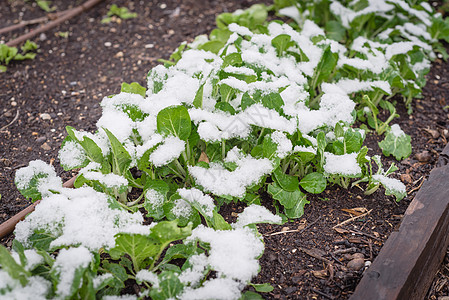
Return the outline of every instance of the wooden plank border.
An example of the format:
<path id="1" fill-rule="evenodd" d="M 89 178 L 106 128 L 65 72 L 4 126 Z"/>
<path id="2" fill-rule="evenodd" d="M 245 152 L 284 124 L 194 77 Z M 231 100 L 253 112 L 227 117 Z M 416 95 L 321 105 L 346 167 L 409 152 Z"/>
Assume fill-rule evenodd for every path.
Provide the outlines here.
<path id="1" fill-rule="evenodd" d="M 423 299 L 445 255 L 449 242 L 449 143 L 440 155 L 437 167 L 432 170 L 427 181 L 423 185 L 407 209 L 400 227 L 398 231 L 392 233 L 385 243 L 376 259 L 365 273 L 350 300 L 385 299 L 389 300 L 396 299 Z"/>

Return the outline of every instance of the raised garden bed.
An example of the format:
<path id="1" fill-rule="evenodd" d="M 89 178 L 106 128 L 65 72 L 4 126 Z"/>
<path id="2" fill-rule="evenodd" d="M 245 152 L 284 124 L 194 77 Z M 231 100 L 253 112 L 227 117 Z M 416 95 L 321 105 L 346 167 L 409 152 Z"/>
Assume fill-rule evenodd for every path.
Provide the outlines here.
<path id="1" fill-rule="evenodd" d="M 104 95 L 118 93 L 117 87 L 124 81 L 138 81 L 144 83 L 142 76 L 153 65 L 163 50 L 154 48 L 166 46 L 169 54 L 182 40 L 210 31 L 210 27 L 187 26 L 190 19 L 184 18 L 183 13 L 198 15 L 204 10 L 204 4 L 194 9 L 195 3 L 182 4 L 179 17 L 172 16 L 178 4 L 167 2 L 165 8 L 155 4 L 141 7 L 139 3 L 134 3 L 137 11 L 145 12 L 145 16 L 141 16 L 134 22 L 123 22 L 119 27 L 109 26 L 100 27 L 104 33 L 99 41 L 89 30 L 89 23 L 84 22 L 82 16 L 69 26 L 54 31 L 70 31 L 69 40 L 48 38 L 41 46 L 46 59 L 11 66 L 9 71 L 2 78 L 2 103 L 7 120 L 3 126 L 13 119 L 17 107 L 21 109 L 18 121 L 1 133 L 5 138 L 0 142 L 6 149 L 19 150 L 4 157 L 2 161 L 5 168 L 2 172 L 1 208 L 0 217 L 6 219 L 27 204 L 13 189 L 13 175 L 15 170 L 27 161 L 47 155 L 57 160 L 56 154 L 65 125 L 92 130 L 99 115 L 98 96 L 99 91 Z M 429 76 L 429 83 L 425 90 L 424 99 L 414 104 L 415 115 L 409 119 L 404 107 L 400 110 L 401 118 L 396 121 L 413 139 L 413 153 L 410 159 L 399 165 L 401 174 L 409 174 L 402 179 L 407 183 L 408 191 L 415 190 L 398 205 L 391 199 L 378 192 L 368 197 L 354 188 L 348 191 L 338 188 L 332 188 L 323 194 L 312 198 L 303 218 L 282 226 L 270 225 L 260 225 L 260 231 L 264 235 L 267 247 L 261 260 L 262 270 L 256 279 L 258 283 L 270 282 L 276 289 L 267 295 L 274 298 L 327 297 L 344 298 L 351 295 L 363 271 L 347 271 L 342 251 L 363 253 L 365 260 L 371 261 L 375 257 L 389 233 L 398 225 L 407 206 L 417 189 L 436 162 L 438 154 L 446 143 L 445 136 L 447 117 L 442 108 L 446 105 L 444 86 L 448 67 L 438 59 Z M 51 78 L 40 78 L 37 71 L 50 65 L 64 66 L 80 55 L 74 41 L 93 41 L 81 47 L 98 49 L 95 53 L 108 50 L 113 57 L 112 61 L 87 53 L 84 58 L 99 65 L 97 69 L 93 67 L 67 70 L 52 69 Z M 161 34 L 147 37 L 148 26 L 144 19 L 151 15 L 155 21 L 161 13 L 167 16 L 168 26 L 177 30 L 162 29 L 163 20 L 159 20 Z M 344 209 L 351 209 L 362 206 L 368 214 L 334 231 L 334 226 L 351 217 Z M 228 221 L 236 218 L 234 213 L 244 210 L 240 205 L 224 206 L 223 213 Z M 377 136 L 369 136 L 367 144 L 372 150 L 371 154 L 378 153 Z M 105 14 L 107 10 L 104 4 L 96 10 L 89 12 L 89 17 L 94 18 Z M 46 94 L 35 94 L 33 88 L 40 84 L 45 86 Z M 119 32 L 133 32 L 136 39 L 126 39 Z M 180 35 L 177 28 L 187 31 L 191 30 L 191 35 Z M 149 54 L 142 56 L 141 50 L 146 44 Z M 48 113 L 51 118 L 43 121 L 41 113 Z M 108 75 L 97 76 L 96 70 L 100 70 Z M 421 157 L 426 149 L 431 154 L 425 158 Z M 164 37 L 168 40 L 153 41 L 157 38 Z M 215 10 L 212 3 L 207 3 L 211 10 Z M 208 22 L 212 27 L 213 17 Z M 61 51 L 60 42 L 65 46 Z M 87 76 L 81 80 L 83 72 Z M 72 174 L 64 174 L 68 179 Z M 179 36 L 179 40 L 171 39 Z M 238 7 L 232 6 L 231 11 Z M 51 99 L 49 104 L 47 94 Z M 109 42 L 111 47 L 105 46 Z"/>

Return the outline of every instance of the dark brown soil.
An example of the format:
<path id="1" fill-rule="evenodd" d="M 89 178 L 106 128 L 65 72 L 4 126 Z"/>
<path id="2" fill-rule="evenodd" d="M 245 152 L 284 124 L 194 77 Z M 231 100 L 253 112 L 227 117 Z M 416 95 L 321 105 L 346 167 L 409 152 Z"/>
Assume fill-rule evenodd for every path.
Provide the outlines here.
<path id="1" fill-rule="evenodd" d="M 34 159 L 40 159 L 53 164 L 65 180 L 73 175 L 63 171 L 58 163 L 57 152 L 66 133 L 65 126 L 72 126 L 80 130 L 93 131 L 101 112 L 99 103 L 104 96 L 119 92 L 121 83 L 136 81 L 145 86 L 146 73 L 157 64 L 157 58 L 167 58 L 183 40 L 191 41 L 197 35 L 210 32 L 214 27 L 215 16 L 219 13 L 247 7 L 261 0 L 203 1 L 188 0 L 178 1 L 136 1 L 116 0 L 106 2 L 35 39 L 40 46 L 36 60 L 10 64 L 6 73 L 0 73 L 0 223 L 30 204 L 19 194 L 14 185 L 14 172 Z M 406 208 L 438 159 L 438 154 L 447 143 L 449 122 L 447 112 L 443 109 L 447 104 L 449 81 L 449 64 L 438 59 L 433 64 L 422 99 L 413 102 L 414 115 L 409 116 L 403 105 L 399 103 L 400 118 L 395 120 L 407 134 L 412 136 L 413 154 L 407 159 L 396 163 L 399 168 L 397 175 L 406 184 L 409 195 L 398 204 L 380 190 L 368 197 L 357 187 L 346 190 L 334 186 L 320 195 L 309 197 L 310 202 L 302 219 L 279 226 L 269 225 L 258 226 L 265 239 L 266 249 L 261 259 L 261 272 L 253 282 L 273 284 L 274 291 L 263 296 L 268 299 L 344 299 L 349 297 L 360 279 L 365 267 L 355 271 L 348 268 L 349 256 L 356 253 L 362 254 L 366 265 L 373 261 L 391 232 L 398 228 Z M 0 0 L 0 28 L 21 21 L 45 15 L 40 9 L 23 1 Z M 111 3 L 126 7 L 138 13 L 138 17 L 118 23 L 100 24 L 101 19 L 106 14 Z M 430 300 L 449 293 L 449 274 L 444 264 L 428 296 Z M 366 143 L 370 150 L 369 155 L 380 154 L 377 136 L 369 134 Z M 244 208 L 234 204 L 221 209 L 227 219 L 233 219 L 233 212 L 241 212 Z M 54 0 L 58 11 L 83 2 Z M 353 217 L 357 210 L 365 215 L 339 227 L 334 226 Z M 8 41 L 21 32 L 14 32 L 1 37 L 1 41 Z M 0 241 L 4 244 L 10 244 L 11 236 Z M 50 114 L 51 120 L 41 118 L 42 113 Z M 69 32 L 68 38 L 61 37 L 58 32 Z M 385 158 L 384 162 L 388 165 L 395 159 Z"/>

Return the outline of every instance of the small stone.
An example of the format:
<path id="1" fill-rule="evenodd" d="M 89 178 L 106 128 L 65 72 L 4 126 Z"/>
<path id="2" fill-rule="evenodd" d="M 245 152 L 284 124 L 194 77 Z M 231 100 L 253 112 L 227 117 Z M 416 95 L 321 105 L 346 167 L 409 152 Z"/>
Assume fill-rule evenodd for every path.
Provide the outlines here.
<path id="1" fill-rule="evenodd" d="M 410 184 L 413 181 L 410 175 L 408 174 L 401 174 L 400 177 L 401 181 L 404 183 Z"/>
<path id="2" fill-rule="evenodd" d="M 112 43 L 110 42 L 105 42 L 104 45 L 106 47 L 111 47 L 112 45 Z"/>
<path id="3" fill-rule="evenodd" d="M 33 150 L 32 147 L 27 147 L 26 150 L 27 152 L 31 152 Z"/>
<path id="4" fill-rule="evenodd" d="M 145 47 L 147 49 L 154 48 L 154 44 L 146 44 Z"/>
<path id="5" fill-rule="evenodd" d="M 115 56 L 116 58 L 120 58 L 124 56 L 124 53 L 122 51 L 118 51 L 120 52 L 117 52 Z"/>
<path id="6" fill-rule="evenodd" d="M 40 113 L 40 118 L 43 120 L 50 120 L 51 118 L 50 114 L 46 113 L 42 113 L 41 115 Z"/>
<path id="7" fill-rule="evenodd" d="M 164 3 L 162 3 L 161 5 L 160 3 L 160 8 L 163 9 L 164 9 L 168 6 Z"/>
<path id="8" fill-rule="evenodd" d="M 361 253 L 356 253 L 352 254 L 352 259 L 364 259 L 364 255 Z"/>
<path id="9" fill-rule="evenodd" d="M 415 155 L 416 159 L 420 162 L 429 162 L 431 158 L 431 155 L 429 151 L 425 150 L 425 151 L 418 153 Z"/>
<path id="10" fill-rule="evenodd" d="M 442 133 L 445 138 L 449 138 L 449 130 L 445 129 L 443 129 Z"/>
<path id="11" fill-rule="evenodd" d="M 10 111 L 6 111 L 4 114 L 5 117 L 12 117 L 12 113 Z"/>
<path id="12" fill-rule="evenodd" d="M 11 106 L 15 107 L 16 105 L 17 107 L 17 102 L 16 101 L 12 101 L 11 104 Z"/>
<path id="13" fill-rule="evenodd" d="M 290 228 L 288 227 L 284 227 L 280 230 L 283 232 L 290 230 Z"/>
<path id="14" fill-rule="evenodd" d="M 365 263 L 365 267 L 369 267 L 372 263 L 371 261 L 366 261 Z"/>
<path id="15" fill-rule="evenodd" d="M 425 129 L 425 131 L 429 133 L 432 137 L 433 139 L 437 139 L 440 135 L 440 134 L 437 130 L 431 129 Z"/>
<path id="16" fill-rule="evenodd" d="M 45 33 L 41 33 L 39 36 L 39 40 L 41 41 L 45 41 L 47 38 L 47 37 Z"/>
<path id="17" fill-rule="evenodd" d="M 52 150 L 51 149 L 51 148 L 45 141 L 45 143 L 41 145 L 41 148 L 46 151 Z"/>
<path id="18" fill-rule="evenodd" d="M 347 266 L 349 270 L 357 271 L 361 269 L 361 268 L 365 266 L 365 264 L 364 259 L 360 258 L 356 258 L 348 262 Z"/>
<path id="19" fill-rule="evenodd" d="M 36 139 L 36 143 L 42 143 L 46 141 L 47 140 L 46 137 L 40 137 Z"/>

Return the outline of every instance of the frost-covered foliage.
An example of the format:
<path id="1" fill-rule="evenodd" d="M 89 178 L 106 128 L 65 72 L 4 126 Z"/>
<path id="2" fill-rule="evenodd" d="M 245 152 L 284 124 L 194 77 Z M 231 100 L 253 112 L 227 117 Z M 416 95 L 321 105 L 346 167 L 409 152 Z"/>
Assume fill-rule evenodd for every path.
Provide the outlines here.
<path id="1" fill-rule="evenodd" d="M 69 127 L 58 158 L 66 170 L 79 169 L 74 189 L 64 188 L 52 167 L 38 160 L 17 172 L 16 182 L 23 195 L 34 200 L 41 200 L 35 211 L 17 226 L 13 254 L 0 247 L 0 295 L 25 298 L 33 291 L 33 297 L 67 299 L 76 298 L 135 299 L 133 295 L 121 295 L 127 281 L 132 280 L 141 287 L 140 296 L 156 299 L 240 299 L 242 290 L 259 271 L 258 259 L 263 251 L 263 242 L 255 227 L 256 223 L 280 223 L 303 215 L 309 193 L 320 194 L 331 183 L 348 188 L 351 184 L 363 188 L 368 195 L 383 186 L 387 195 L 394 195 L 398 201 L 406 196 L 405 186 L 399 181 L 388 176 L 398 169 L 393 164 L 385 171 L 378 156 L 369 157 L 363 143 L 369 127 L 386 136 L 380 144 L 385 154 L 400 159 L 410 154 L 410 138 L 398 125 L 388 126 L 396 115 L 394 104 L 386 100 L 397 94 L 403 95 L 407 105 L 419 94 L 436 49 L 442 51 L 437 39 L 448 38 L 439 32 L 448 32 L 449 25 L 424 2 L 412 4 L 401 0 L 371 1 L 275 1 L 274 10 L 295 20 L 289 24 L 278 21 L 266 22 L 267 6 L 256 5 L 247 10 L 223 14 L 217 18 L 217 28 L 208 36 L 200 36 L 191 44 L 183 43 L 165 64 L 149 70 L 146 89 L 137 83 L 123 84 L 121 93 L 102 99 L 103 112 L 95 133 L 79 131 Z M 218 212 L 221 204 L 237 200 L 248 205 L 234 224 L 229 224 Z M 260 204 L 261 195 L 267 193 L 271 196 L 279 215 L 274 215 Z M 388 110 L 391 115 L 386 121 L 378 119 L 380 109 Z M 361 129 L 353 125 L 357 118 L 367 124 Z M 152 217 L 151 225 L 144 222 L 145 217 Z"/>

